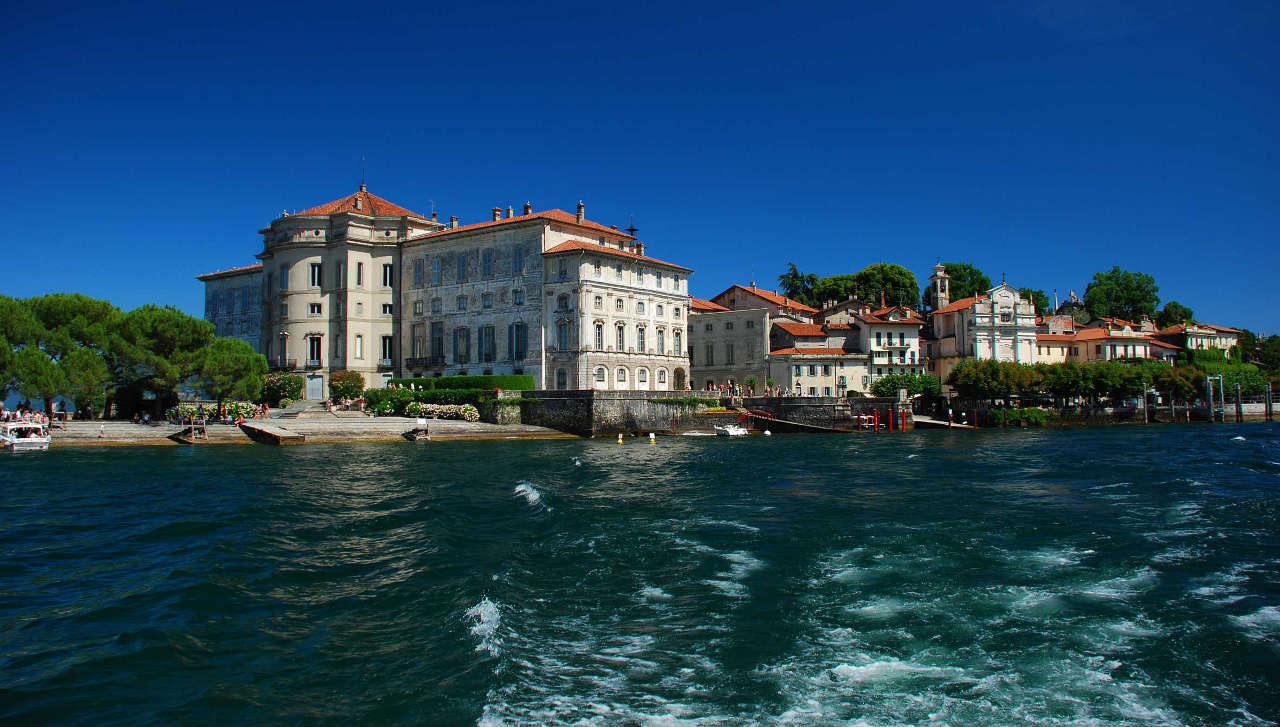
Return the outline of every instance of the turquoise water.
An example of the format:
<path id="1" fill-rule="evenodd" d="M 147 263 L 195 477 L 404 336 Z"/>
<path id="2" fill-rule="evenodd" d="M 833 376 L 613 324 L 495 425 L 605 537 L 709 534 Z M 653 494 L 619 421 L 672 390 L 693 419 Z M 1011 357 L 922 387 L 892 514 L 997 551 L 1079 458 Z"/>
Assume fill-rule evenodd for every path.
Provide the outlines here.
<path id="1" fill-rule="evenodd" d="M 1263 725 L 1280 719 L 1280 427 L 1259 424 L 1132 427 L 1062 431 L 933 432 L 764 438 L 579 441 L 59 449 L 0 461 L 0 722 L 9 725 L 400 724 Z"/>

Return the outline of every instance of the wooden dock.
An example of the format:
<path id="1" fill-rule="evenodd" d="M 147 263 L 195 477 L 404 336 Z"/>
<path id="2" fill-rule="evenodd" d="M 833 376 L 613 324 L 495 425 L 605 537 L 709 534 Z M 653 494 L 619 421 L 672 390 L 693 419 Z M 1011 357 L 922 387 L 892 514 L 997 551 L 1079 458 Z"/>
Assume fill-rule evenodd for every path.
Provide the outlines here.
<path id="1" fill-rule="evenodd" d="M 239 425 L 240 429 L 255 442 L 280 446 L 296 445 L 304 443 L 305 436 L 278 426 L 259 421 L 247 421 Z"/>
<path id="2" fill-rule="evenodd" d="M 974 426 L 957 422 L 948 423 L 947 421 L 939 420 L 920 415 L 913 415 L 913 422 L 916 428 L 940 428 L 945 429 L 949 428 L 958 429 L 977 429 Z"/>

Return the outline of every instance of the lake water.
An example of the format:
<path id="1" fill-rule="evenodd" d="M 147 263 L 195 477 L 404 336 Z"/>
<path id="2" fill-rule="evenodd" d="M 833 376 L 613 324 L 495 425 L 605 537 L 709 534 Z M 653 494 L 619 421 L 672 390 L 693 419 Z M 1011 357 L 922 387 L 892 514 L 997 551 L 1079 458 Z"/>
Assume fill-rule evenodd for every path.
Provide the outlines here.
<path id="1" fill-rule="evenodd" d="M 1061 431 L 936 432 L 725 439 L 513 441 L 272 447 L 236 446 L 62 449 L 0 461 L 0 724 L 149 725 L 496 725 L 500 724 L 675 725 L 1264 725 L 1280 716 L 1280 426 L 1260 424 L 1140 426 Z"/>

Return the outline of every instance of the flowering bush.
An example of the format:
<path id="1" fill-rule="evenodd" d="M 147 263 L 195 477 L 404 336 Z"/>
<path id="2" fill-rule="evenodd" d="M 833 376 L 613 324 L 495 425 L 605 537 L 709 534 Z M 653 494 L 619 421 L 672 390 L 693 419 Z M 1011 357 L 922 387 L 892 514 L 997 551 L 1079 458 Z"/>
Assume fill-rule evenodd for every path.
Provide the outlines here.
<path id="1" fill-rule="evenodd" d="M 279 373 L 275 373 L 264 376 L 262 391 L 262 397 L 270 404 L 274 406 L 285 406 L 281 403 L 285 400 L 296 400 L 302 396 L 304 385 L 304 378 L 299 375 Z"/>
<path id="2" fill-rule="evenodd" d="M 419 402 L 411 402 L 404 408 L 407 416 L 438 419 L 461 420 L 471 422 L 478 422 L 480 418 L 479 411 L 475 406 L 470 404 L 456 405 L 431 404 Z"/>
<path id="3" fill-rule="evenodd" d="M 247 419 L 253 418 L 257 412 L 257 405 L 248 402 L 238 401 L 224 401 L 222 406 L 232 419 L 243 416 Z M 170 416 L 192 417 L 196 416 L 200 403 L 182 403 L 169 411 Z M 210 419 L 217 419 L 217 404 L 208 403 L 204 405 L 205 418 Z"/>

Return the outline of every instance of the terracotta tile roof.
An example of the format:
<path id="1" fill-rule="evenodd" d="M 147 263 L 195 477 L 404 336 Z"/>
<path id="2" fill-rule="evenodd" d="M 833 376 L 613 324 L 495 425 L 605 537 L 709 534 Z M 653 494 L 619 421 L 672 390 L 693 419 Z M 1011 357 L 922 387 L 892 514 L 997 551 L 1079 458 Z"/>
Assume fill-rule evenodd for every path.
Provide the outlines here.
<path id="1" fill-rule="evenodd" d="M 804 337 L 811 336 L 825 336 L 826 334 L 822 325 L 787 321 L 780 321 L 773 324 L 791 335 Z"/>
<path id="2" fill-rule="evenodd" d="M 610 235 L 616 240 L 633 240 L 632 235 L 587 219 L 578 224 L 576 215 L 560 209 L 552 209 L 524 215 L 520 215 L 465 225 L 412 238 L 409 240 L 419 240 L 438 237 L 490 227 L 523 222 L 539 219 L 548 220 L 567 225 L 589 229 L 595 232 Z"/>
<path id="3" fill-rule="evenodd" d="M 828 330 L 853 330 L 854 326 L 851 324 L 845 323 L 826 323 L 822 326 Z"/>
<path id="4" fill-rule="evenodd" d="M 1185 324 L 1176 324 L 1157 331 L 1156 335 L 1167 335 L 1180 334 L 1185 332 L 1186 326 Z"/>
<path id="5" fill-rule="evenodd" d="M 740 285 L 733 285 L 716 297 L 735 289 L 739 289 L 748 293 L 753 294 L 775 305 L 800 311 L 812 314 L 818 313 L 818 310 L 793 299 L 778 295 L 768 290 Z"/>
<path id="6" fill-rule="evenodd" d="M 1037 342 L 1073 342 L 1077 340 L 1075 335 L 1071 334 L 1049 334 L 1037 334 Z"/>
<path id="7" fill-rule="evenodd" d="M 352 194 L 334 201 L 294 213 L 290 216 L 309 215 L 328 215 L 345 212 L 370 216 L 410 216 L 426 220 L 425 216 L 395 204 L 362 189 Z"/>
<path id="8" fill-rule="evenodd" d="M 872 312 L 871 314 L 859 314 L 855 316 L 859 319 L 870 324 L 895 325 L 923 325 L 924 321 L 917 316 L 913 310 L 909 309 L 905 309 L 908 313 L 907 317 L 897 320 L 887 319 L 884 316 L 896 309 L 891 307 Z"/>
<path id="9" fill-rule="evenodd" d="M 710 312 L 729 311 L 730 309 L 710 301 L 694 297 L 691 297 L 690 310 L 697 312 Z"/>
<path id="10" fill-rule="evenodd" d="M 664 266 L 686 272 L 692 272 L 692 269 L 654 258 L 620 250 L 613 247 L 573 240 L 569 240 L 544 252 L 543 255 L 549 255 L 577 251 L 583 251 L 620 258 L 643 261 L 647 263 Z"/>
<path id="11" fill-rule="evenodd" d="M 841 348 L 783 348 L 769 351 L 770 355 L 821 355 L 825 356 L 848 355 L 867 355 L 854 351 L 847 351 Z"/>
<path id="12" fill-rule="evenodd" d="M 1153 339 L 1149 339 L 1148 342 L 1151 346 L 1175 350 L 1179 350 L 1181 348 L 1176 345 L 1167 343 L 1157 340 Z"/>
<path id="13" fill-rule="evenodd" d="M 216 271 L 196 276 L 198 280 L 204 281 L 218 278 L 231 276 L 244 273 L 248 273 L 262 269 L 263 265 L 262 262 L 250 265 Z"/>
<path id="14" fill-rule="evenodd" d="M 985 296 L 973 296 L 964 298 L 951 303 L 945 307 L 935 310 L 933 314 L 941 314 L 953 312 L 969 308 L 979 300 Z"/>
<path id="15" fill-rule="evenodd" d="M 1206 328 L 1220 332 L 1229 333 L 1240 333 L 1241 330 L 1227 327 L 1218 326 L 1211 324 L 1197 322 L 1197 325 Z"/>

